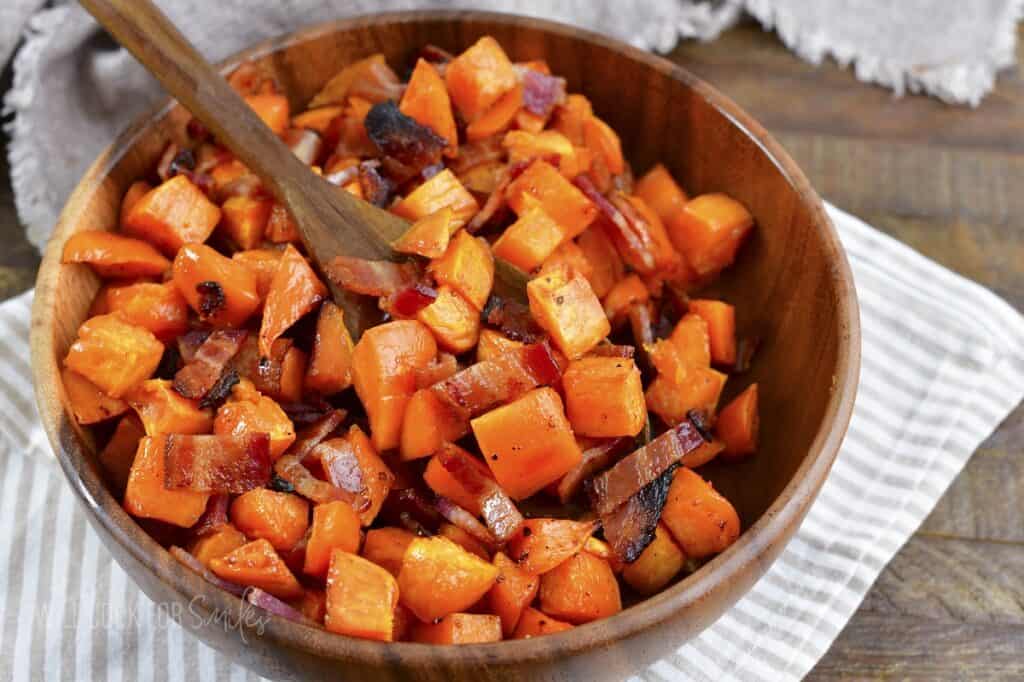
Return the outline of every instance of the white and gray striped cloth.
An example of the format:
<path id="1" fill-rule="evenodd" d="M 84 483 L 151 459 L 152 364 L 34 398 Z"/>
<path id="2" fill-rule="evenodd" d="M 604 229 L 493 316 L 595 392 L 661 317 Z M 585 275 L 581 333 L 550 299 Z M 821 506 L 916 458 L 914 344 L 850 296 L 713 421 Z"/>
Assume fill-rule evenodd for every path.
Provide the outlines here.
<path id="1" fill-rule="evenodd" d="M 996 295 L 930 261 L 851 216 L 829 207 L 851 261 L 861 306 L 863 361 L 859 393 L 848 435 L 825 486 L 798 533 L 763 579 L 725 616 L 675 654 L 636 674 L 636 680 L 797 680 L 807 673 L 839 634 L 886 563 L 917 528 L 974 451 L 1024 395 L 1024 319 Z M 63 480 L 36 420 L 29 375 L 29 293 L 0 306 L 0 526 L 0 679 L 218 680 L 255 678 L 185 632 L 133 585 L 93 534 Z"/>

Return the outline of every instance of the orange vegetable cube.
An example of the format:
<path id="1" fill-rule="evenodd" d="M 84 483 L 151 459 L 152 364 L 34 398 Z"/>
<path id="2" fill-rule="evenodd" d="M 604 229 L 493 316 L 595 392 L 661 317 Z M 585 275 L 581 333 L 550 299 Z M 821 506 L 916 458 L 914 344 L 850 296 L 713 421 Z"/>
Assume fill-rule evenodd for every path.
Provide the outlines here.
<path id="1" fill-rule="evenodd" d="M 657 341 L 649 350 L 650 360 L 660 374 L 672 383 L 682 383 L 691 369 L 698 368 L 709 368 L 711 358 L 709 333 L 707 324 L 701 316 L 688 313 L 680 319 L 669 338 Z"/>
<path id="2" fill-rule="evenodd" d="M 122 231 L 126 231 L 124 227 L 126 219 L 132 208 L 138 200 L 152 189 L 152 185 L 142 179 L 131 183 L 122 200 L 119 216 L 119 225 Z"/>
<path id="3" fill-rule="evenodd" d="M 614 573 L 621 573 L 623 566 L 621 562 L 616 556 L 610 545 L 604 541 L 590 535 L 583 546 L 583 550 L 608 562 Z"/>
<path id="4" fill-rule="evenodd" d="M 276 94 L 252 94 L 244 97 L 245 101 L 256 113 L 263 122 L 276 134 L 280 135 L 287 129 L 290 116 L 290 112 L 288 100 L 284 95 Z"/>
<path id="5" fill-rule="evenodd" d="M 128 410 L 128 404 L 123 400 L 109 397 L 90 381 L 81 375 L 65 367 L 61 374 L 65 392 L 72 411 L 79 424 L 91 424 L 103 421 L 117 416 Z"/>
<path id="6" fill-rule="evenodd" d="M 508 555 L 523 570 L 534 575 L 544 574 L 551 570 L 582 550 L 588 540 L 599 526 L 598 521 L 575 521 L 567 519 L 534 518 L 525 520 L 519 533 L 511 539 L 508 545 Z"/>
<path id="7" fill-rule="evenodd" d="M 532 495 L 559 478 L 581 461 L 582 453 L 574 437 L 558 393 L 549 387 L 534 389 L 513 402 L 490 411 L 472 420 L 472 429 L 486 461 L 499 484 L 513 499 L 520 500 Z"/>
<path id="8" fill-rule="evenodd" d="M 339 393 L 352 384 L 352 368 L 354 344 L 345 323 L 343 310 L 331 301 L 325 301 L 321 306 L 318 318 L 311 356 L 305 379 L 305 388 L 309 391 L 325 396 Z"/>
<path id="9" fill-rule="evenodd" d="M 232 256 L 232 260 L 241 263 L 251 270 L 255 278 L 257 292 L 261 301 L 265 300 L 282 257 L 283 252 L 277 249 L 270 248 L 266 249 L 254 249 L 236 252 Z"/>
<path id="10" fill-rule="evenodd" d="M 61 263 L 84 263 L 90 265 L 97 274 L 105 278 L 161 276 L 170 266 L 170 261 L 148 242 L 105 231 L 83 231 L 72 235 L 65 244 Z"/>
<path id="11" fill-rule="evenodd" d="M 731 264 L 739 247 L 753 227 L 753 217 L 743 205 L 725 194 L 717 193 L 698 196 L 687 202 L 680 216 L 670 227 L 669 235 L 677 249 L 700 276 L 711 276 Z"/>
<path id="12" fill-rule="evenodd" d="M 604 312 L 608 320 L 616 326 L 622 323 L 627 317 L 631 306 L 638 303 L 646 303 L 649 299 L 650 295 L 647 287 L 639 276 L 633 273 L 617 281 L 606 294 L 603 304 Z"/>
<path id="13" fill-rule="evenodd" d="M 539 589 L 540 581 L 538 577 L 524 570 L 504 553 L 498 552 L 492 561 L 499 570 L 499 577 L 487 595 L 489 609 L 500 618 L 502 632 L 507 636 L 511 636 L 515 630 L 523 610 L 532 603 Z"/>
<path id="14" fill-rule="evenodd" d="M 656 212 L 665 226 L 670 229 L 681 214 L 688 199 L 687 195 L 672 177 L 665 167 L 659 163 L 652 168 L 642 177 L 637 181 L 634 187 L 634 193 Z"/>
<path id="15" fill-rule="evenodd" d="M 424 481 L 431 490 L 438 495 L 449 499 L 478 517 L 481 513 L 481 499 L 478 492 L 467 490 L 444 466 L 438 456 L 434 456 L 428 463 L 423 475 Z M 488 478 L 493 478 L 491 471 L 481 460 L 467 454 L 466 461 L 482 475 Z"/>
<path id="16" fill-rule="evenodd" d="M 219 527 L 215 531 L 196 540 L 189 549 L 190 553 L 204 565 L 208 568 L 210 563 L 214 559 L 221 558 L 248 543 L 245 535 L 228 523 Z"/>
<path id="17" fill-rule="evenodd" d="M 643 595 L 651 595 L 661 590 L 679 573 L 686 561 L 686 557 L 663 524 L 656 525 L 654 540 L 648 545 L 634 562 L 625 566 L 622 571 L 623 580 L 639 593 Z"/>
<path id="18" fill-rule="evenodd" d="M 166 437 L 145 437 L 140 441 L 130 472 L 124 496 L 124 507 L 132 516 L 154 519 L 185 528 L 193 526 L 205 511 L 209 494 L 195 491 L 166 489 L 164 481 Z"/>
<path id="19" fill-rule="evenodd" d="M 482 310 L 490 295 L 494 280 L 494 263 L 490 248 L 484 240 L 473 236 L 467 232 L 461 231 L 452 239 L 444 256 L 431 262 L 429 270 L 439 285 L 447 285 L 459 293 L 478 310 Z"/>
<path id="20" fill-rule="evenodd" d="M 561 227 L 545 212 L 542 205 L 530 195 L 524 195 L 524 205 L 529 206 L 512 225 L 508 226 L 493 246 L 493 254 L 527 273 L 532 272 L 551 256 L 566 237 Z"/>
<path id="21" fill-rule="evenodd" d="M 222 213 L 221 225 L 229 238 L 241 249 L 253 249 L 262 242 L 273 205 L 273 201 L 268 199 L 259 199 L 243 196 L 234 196 L 228 198 L 221 207 Z"/>
<path id="22" fill-rule="evenodd" d="M 213 432 L 218 435 L 230 435 L 243 436 L 250 433 L 267 433 L 270 440 L 270 456 L 274 460 L 281 456 L 296 439 L 295 429 L 291 420 L 275 400 L 258 394 L 253 400 L 232 400 L 223 404 L 217 411 L 213 426 Z"/>
<path id="23" fill-rule="evenodd" d="M 326 614 L 326 594 L 325 590 L 305 588 L 302 595 L 291 602 L 291 606 L 300 612 L 307 618 L 322 625 L 324 622 Z"/>
<path id="24" fill-rule="evenodd" d="M 504 94 L 515 87 L 518 82 L 513 65 L 497 41 L 489 36 L 484 36 L 468 49 L 449 63 L 446 68 L 445 77 L 446 86 L 454 104 L 464 119 L 471 122 L 490 108 Z"/>
<path id="25" fill-rule="evenodd" d="M 736 510 L 728 500 L 715 491 L 711 484 L 689 468 L 681 467 L 675 471 L 661 519 L 687 557 L 699 559 L 722 552 L 736 540 L 740 532 L 740 521 Z"/>
<path id="26" fill-rule="evenodd" d="M 126 323 L 113 313 L 91 318 L 85 321 L 78 330 L 78 338 L 71 346 L 65 360 L 65 365 L 96 385 L 102 392 L 113 398 L 121 398 L 133 388 L 153 374 L 159 364 L 164 348 L 162 343 L 147 329 Z"/>
<path id="27" fill-rule="evenodd" d="M 518 84 L 503 95 L 485 112 L 466 126 L 466 137 L 471 142 L 485 139 L 496 135 L 506 130 L 513 122 L 517 113 L 521 110 L 523 94 L 522 87 Z"/>
<path id="28" fill-rule="evenodd" d="M 168 342 L 187 331 L 189 310 L 187 302 L 172 281 L 159 284 L 144 282 L 134 284 L 107 287 L 106 296 L 109 312 L 114 313 L 127 323 L 147 329 L 163 342 Z"/>
<path id="29" fill-rule="evenodd" d="M 711 360 L 717 364 L 727 366 L 735 365 L 736 357 L 735 311 L 733 306 L 721 301 L 698 299 L 689 301 L 689 312 L 703 318 L 707 324 Z"/>
<path id="30" fill-rule="evenodd" d="M 206 241 L 220 220 L 222 210 L 207 198 L 205 194 L 184 175 L 175 175 L 137 200 L 123 220 L 123 229 L 129 234 L 150 242 L 166 254 L 173 255 L 186 243 L 198 244 Z"/>
<path id="31" fill-rule="evenodd" d="M 600 303 L 586 278 L 580 273 L 553 272 L 539 276 L 527 284 L 530 311 L 537 323 L 551 335 L 552 339 L 561 351 L 571 359 L 578 358 L 595 346 L 610 333 L 611 326 Z"/>
<path id="32" fill-rule="evenodd" d="M 441 537 L 447 538 L 467 551 L 487 561 L 490 561 L 490 553 L 486 546 L 466 531 L 459 527 L 447 522 L 443 522 L 439 528 L 437 535 Z"/>
<path id="33" fill-rule="evenodd" d="M 285 551 L 292 549 L 306 533 L 309 521 L 308 517 L 309 513 L 308 503 L 303 499 L 295 495 L 275 491 L 265 488 L 255 488 L 235 498 L 231 505 L 229 515 L 233 524 L 249 538 L 267 540 L 276 550 Z"/>
<path id="34" fill-rule="evenodd" d="M 622 609 L 619 584 L 608 562 L 588 552 L 579 552 L 542 576 L 539 593 L 541 610 L 545 613 L 574 624 L 585 623 L 614 615 Z"/>
<path id="35" fill-rule="evenodd" d="M 273 279 L 265 302 L 259 338 L 259 350 L 262 355 L 269 355 L 273 342 L 285 331 L 306 314 L 313 310 L 327 295 L 327 289 L 314 272 L 307 261 L 290 243 L 285 249 Z"/>
<path id="36" fill-rule="evenodd" d="M 303 589 L 285 563 L 268 541 L 263 538 L 246 544 L 221 557 L 210 559 L 209 569 L 220 578 L 236 584 L 259 588 L 281 599 L 289 599 L 301 596 Z"/>
<path id="37" fill-rule="evenodd" d="M 151 379 L 143 382 L 124 397 L 141 419 L 147 435 L 152 436 L 167 434 L 203 434 L 210 433 L 214 425 L 214 420 L 209 410 L 200 408 L 198 401 L 185 398 L 173 389 L 173 383 L 169 380 Z"/>
<path id="38" fill-rule="evenodd" d="M 678 384 L 663 376 L 658 376 L 649 386 L 645 395 L 648 409 L 654 412 L 668 424 L 677 424 L 686 418 L 687 412 L 694 409 L 704 411 L 709 414 L 713 414 L 728 375 L 706 368 L 692 368 Z"/>
<path id="39" fill-rule="evenodd" d="M 568 273 L 580 273 L 590 282 L 592 269 L 583 252 L 574 240 L 566 240 L 543 262 L 540 272 L 543 274 L 558 270 Z"/>
<path id="40" fill-rule="evenodd" d="M 307 369 L 307 354 L 296 346 L 290 345 L 284 354 L 281 363 L 281 370 L 278 389 L 273 397 L 283 402 L 299 402 L 301 398 Z"/>
<path id="41" fill-rule="evenodd" d="M 625 166 L 619 138 L 613 129 L 597 117 L 592 115 L 583 120 L 583 134 L 585 145 L 594 152 L 598 154 L 611 174 L 618 175 L 624 172 Z"/>
<path id="42" fill-rule="evenodd" d="M 266 227 L 265 238 L 274 244 L 297 243 L 302 240 L 297 225 L 288 210 L 280 204 L 274 203 Z"/>
<path id="43" fill-rule="evenodd" d="M 303 572 L 310 576 L 323 577 L 327 573 L 333 550 L 338 549 L 351 554 L 358 553 L 360 541 L 360 520 L 352 506 L 346 502 L 335 501 L 314 506 L 312 528 L 306 548 Z"/>
<path id="44" fill-rule="evenodd" d="M 456 440 L 468 432 L 468 424 L 440 401 L 432 391 L 422 388 L 414 394 L 407 405 L 403 419 L 400 447 L 401 459 L 409 460 L 430 456 L 438 450 L 444 442 Z"/>
<path id="45" fill-rule="evenodd" d="M 312 130 L 318 133 L 322 136 L 326 135 L 333 121 L 342 114 L 343 108 L 336 105 L 334 106 L 324 106 L 310 109 L 291 118 L 292 127 Z"/>
<path id="46" fill-rule="evenodd" d="M 377 53 L 349 65 L 330 79 L 324 87 L 312 100 L 309 106 L 316 107 L 344 101 L 349 96 L 372 98 L 370 104 L 396 96 L 394 92 L 395 86 L 401 88 L 397 77 L 387 64 L 384 54 Z"/>
<path id="47" fill-rule="evenodd" d="M 470 350 L 476 345 L 480 328 L 480 311 L 450 287 L 445 285 L 439 288 L 436 299 L 418 312 L 416 318 L 431 330 L 441 348 L 452 353 L 460 353 Z"/>
<path id="48" fill-rule="evenodd" d="M 431 63 L 423 59 L 418 59 L 399 105 L 400 111 L 425 126 L 430 128 L 447 142 L 446 155 L 453 156 L 458 152 L 458 137 L 450 100 L 445 84 L 437 70 Z"/>
<path id="49" fill-rule="evenodd" d="M 190 244 L 181 248 L 173 263 L 173 281 L 190 305 L 199 315 L 202 320 L 215 326 L 239 327 L 261 306 L 256 277 L 251 269 L 245 265 L 224 256 L 208 246 L 200 244 Z"/>
<path id="50" fill-rule="evenodd" d="M 406 550 L 416 536 L 408 530 L 391 527 L 386 527 L 368 530 L 363 546 L 362 555 L 367 559 L 381 566 L 394 576 L 397 577 L 400 571 Z"/>
<path id="51" fill-rule="evenodd" d="M 412 640 L 416 642 L 435 644 L 464 644 L 497 642 L 502 640 L 501 620 L 494 615 L 463 613 L 454 613 L 443 617 L 439 622 L 423 623 L 415 623 L 412 627 Z"/>
<path id="52" fill-rule="evenodd" d="M 606 296 L 616 283 L 625 276 L 625 268 L 616 248 L 602 228 L 596 226 L 587 229 L 579 235 L 576 241 L 590 267 L 588 279 L 596 295 L 602 299 Z"/>
<path id="53" fill-rule="evenodd" d="M 758 401 L 758 385 L 753 383 L 720 411 L 715 428 L 718 436 L 724 442 L 724 454 L 731 458 L 753 454 L 757 449 L 759 426 Z"/>
<path id="54" fill-rule="evenodd" d="M 116 495 L 122 497 L 125 490 L 134 458 L 139 446 L 139 441 L 146 435 L 141 422 L 136 415 L 129 413 L 120 419 L 114 433 L 99 455 L 99 460 L 107 479 Z"/>
<path id="55" fill-rule="evenodd" d="M 518 215 L 522 215 L 531 205 L 524 197 L 531 196 L 540 201 L 545 211 L 563 230 L 567 238 L 573 238 L 584 231 L 596 217 L 598 212 L 597 206 L 552 166 L 544 160 L 538 159 L 531 164 L 519 177 L 509 184 L 506 193 L 509 204 Z"/>
<path id="56" fill-rule="evenodd" d="M 455 612 L 463 611 L 477 602 L 493 586 L 499 570 L 488 562 L 472 554 L 446 538 L 435 536 L 428 538 L 415 538 L 407 548 L 398 578 L 399 591 L 401 603 L 411 610 L 421 621 L 429 622 Z"/>
<path id="57" fill-rule="evenodd" d="M 513 349 L 524 346 L 522 342 L 513 340 L 508 338 L 499 331 L 483 328 L 480 332 L 476 350 L 476 361 L 481 362 L 495 358 Z"/>
<path id="58" fill-rule="evenodd" d="M 580 147 L 585 145 L 585 124 L 593 115 L 593 110 L 590 102 L 585 96 L 578 94 L 569 94 L 563 104 L 556 108 L 552 128 L 561 132 L 569 138 L 575 146 Z"/>
<path id="59" fill-rule="evenodd" d="M 325 619 L 325 629 L 340 634 L 382 641 L 391 641 L 394 630 L 395 611 L 399 598 L 399 588 L 394 577 L 381 567 L 355 554 L 336 549 L 332 552 L 327 578 L 327 609 Z"/>
<path id="60" fill-rule="evenodd" d="M 643 428 L 647 419 L 647 414 L 640 372 L 632 358 L 595 357 L 579 359 L 571 363 L 563 376 L 563 382 L 567 415 L 575 434 L 597 438 L 629 436 L 636 436 Z"/>
<path id="61" fill-rule="evenodd" d="M 575 168 L 575 149 L 570 140 L 560 132 L 553 130 L 546 130 L 536 133 L 519 130 L 506 133 L 501 143 L 509 152 L 509 162 L 513 164 L 538 157 L 559 157 L 559 169 L 565 172 L 566 161 Z"/>
<path id="62" fill-rule="evenodd" d="M 446 206 L 415 222 L 409 228 L 392 246 L 396 252 L 423 256 L 427 258 L 440 258 L 447 250 L 452 230 L 449 228 L 453 214 L 451 207 Z"/>
<path id="63" fill-rule="evenodd" d="M 415 189 L 391 209 L 393 213 L 414 222 L 424 218 L 446 207 L 451 208 L 452 216 L 449 222 L 449 233 L 453 234 L 470 220 L 479 211 L 479 205 L 473 196 L 448 168 L 435 175 Z"/>
<path id="64" fill-rule="evenodd" d="M 533 608 L 526 607 L 523 611 L 512 639 L 526 639 L 565 631 L 574 628 L 571 624 L 559 621 Z"/>

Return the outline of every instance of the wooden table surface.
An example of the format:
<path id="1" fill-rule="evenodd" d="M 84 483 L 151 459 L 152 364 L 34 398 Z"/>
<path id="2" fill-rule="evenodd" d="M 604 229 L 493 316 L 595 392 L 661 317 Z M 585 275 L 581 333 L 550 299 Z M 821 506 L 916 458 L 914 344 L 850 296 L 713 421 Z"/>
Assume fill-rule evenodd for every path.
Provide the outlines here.
<path id="1" fill-rule="evenodd" d="M 730 30 L 712 44 L 685 43 L 670 57 L 716 85 L 762 122 L 792 154 L 823 197 L 903 241 L 946 266 L 984 284 L 1024 311 L 1024 230 L 1015 222 L 1024 216 L 1024 82 L 1018 69 L 1000 76 L 996 90 L 976 109 L 953 107 L 917 95 L 896 100 L 889 91 L 857 82 L 850 73 L 830 63 L 817 68 L 794 57 L 770 34 L 749 23 Z M 808 679 L 884 679 L 963 680 L 1024 679 L 1024 408 L 1018 408 L 975 454 L 921 528 L 885 569 L 854 617 Z M 0 300 L 31 287 L 39 257 L 24 239 L 14 211 L 4 148 L 0 150 L 0 238 L 7 247 L 0 251 Z M 1018 66 L 1024 56 L 1024 32 L 1019 37 Z M 5 91 L 11 75 L 0 78 L 0 92 Z"/>

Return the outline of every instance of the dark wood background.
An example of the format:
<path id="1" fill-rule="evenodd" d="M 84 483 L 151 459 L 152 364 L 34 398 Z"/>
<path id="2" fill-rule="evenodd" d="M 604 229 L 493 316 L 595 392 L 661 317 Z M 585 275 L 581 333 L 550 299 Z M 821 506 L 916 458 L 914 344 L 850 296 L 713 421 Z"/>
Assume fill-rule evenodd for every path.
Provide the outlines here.
<path id="1" fill-rule="evenodd" d="M 948 106 L 921 95 L 896 99 L 888 90 L 862 84 L 832 63 L 815 68 L 790 54 L 772 34 L 745 23 L 710 44 L 688 42 L 669 57 L 716 85 L 759 119 L 793 155 L 823 197 L 910 245 L 944 265 L 984 284 L 1024 311 L 1024 231 L 1017 223 L 1024 215 L 1024 91 L 1019 67 L 1001 75 L 995 91 L 976 109 Z M 862 606 L 808 679 L 898 679 L 947 680 L 1024 679 L 1024 408 L 1018 408 L 975 454 L 924 524 L 884 571 Z M 31 288 L 39 260 L 34 248 L 25 241 L 13 207 L 4 139 L 0 151 L 0 293 L 0 300 Z M 1018 66 L 1024 56 L 1024 33 L 1019 32 Z M 9 87 L 9 72 L 0 81 L 0 93 Z"/>

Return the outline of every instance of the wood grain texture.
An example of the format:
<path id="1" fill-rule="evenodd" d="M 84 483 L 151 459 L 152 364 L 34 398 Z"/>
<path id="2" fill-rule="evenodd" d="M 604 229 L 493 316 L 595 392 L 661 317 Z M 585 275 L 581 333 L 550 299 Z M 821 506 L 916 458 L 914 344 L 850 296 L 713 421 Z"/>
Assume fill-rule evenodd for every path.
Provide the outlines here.
<path id="1" fill-rule="evenodd" d="M 465 11 L 461 13 L 414 13 L 328 24 L 249 50 L 245 56 L 274 71 L 293 99 L 302 104 L 343 66 L 378 49 L 395 65 L 404 64 L 426 42 L 459 52 L 487 33 L 494 36 L 517 61 L 543 56 L 554 71 L 567 77 L 571 91 L 585 91 L 602 117 L 619 132 L 638 170 L 660 159 L 694 193 L 725 189 L 748 207 L 760 225 L 738 262 L 715 286 L 731 300 L 746 301 L 737 332 L 757 329 L 764 340 L 749 376 L 763 388 L 761 457 L 708 472 L 718 488 L 729 493 L 747 529 L 732 547 L 685 580 L 616 616 L 549 637 L 461 647 L 434 647 L 353 640 L 275 618 L 258 638 L 183 619 L 203 639 L 265 675 L 334 679 L 340 664 L 355 678 L 397 679 L 622 679 L 698 632 L 743 594 L 769 565 L 796 528 L 826 475 L 850 417 L 859 366 L 859 328 L 850 272 L 833 229 L 801 171 L 751 117 L 703 83 L 665 61 L 608 40 L 539 21 Z M 221 612 L 237 608 L 236 600 L 178 564 L 130 519 L 108 492 L 98 474 L 92 442 L 71 420 L 57 370 L 99 283 L 86 266 L 59 264 L 64 242 L 78 230 L 114 227 L 120 200 L 130 181 L 152 165 L 168 139 L 180 139 L 186 115 L 180 108 L 165 108 L 128 131 L 97 160 L 68 202 L 44 258 L 37 285 L 32 338 L 33 365 L 40 415 L 65 473 L 115 557 L 149 596 L 162 602 Z M 800 383 L 807 402 L 803 410 L 788 409 L 786 398 L 793 382 Z M 674 145 L 664 145 L 664 130 L 673 130 Z"/>

